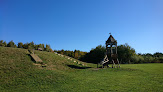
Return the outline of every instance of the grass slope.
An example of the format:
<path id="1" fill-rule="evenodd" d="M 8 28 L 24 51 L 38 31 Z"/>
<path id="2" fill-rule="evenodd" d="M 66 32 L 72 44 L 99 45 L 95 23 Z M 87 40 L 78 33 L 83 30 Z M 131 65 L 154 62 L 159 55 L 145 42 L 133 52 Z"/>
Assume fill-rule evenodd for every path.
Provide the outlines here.
<path id="1" fill-rule="evenodd" d="M 28 51 L 29 50 L 16 48 L 0 47 L 0 90 L 2 91 L 15 92 L 21 91 L 30 92 L 28 91 L 34 92 L 39 91 L 46 92 L 44 91 L 51 92 L 98 92 L 119 91 L 124 92 L 129 91 L 127 92 L 133 91 L 137 92 L 139 91 L 144 92 L 142 91 L 153 92 L 158 92 L 163 91 L 163 64 L 131 64 L 121 65 L 121 69 L 113 69 L 111 68 L 95 70 L 96 65 L 94 64 L 90 64 L 81 62 L 74 59 L 67 59 L 69 58 L 63 56 L 59 56 L 53 53 L 47 52 L 35 51 L 36 54 L 42 59 L 45 64 L 47 64 L 47 67 L 42 67 L 39 65 L 34 64 L 29 55 Z M 85 66 L 81 65 L 84 64 Z"/>

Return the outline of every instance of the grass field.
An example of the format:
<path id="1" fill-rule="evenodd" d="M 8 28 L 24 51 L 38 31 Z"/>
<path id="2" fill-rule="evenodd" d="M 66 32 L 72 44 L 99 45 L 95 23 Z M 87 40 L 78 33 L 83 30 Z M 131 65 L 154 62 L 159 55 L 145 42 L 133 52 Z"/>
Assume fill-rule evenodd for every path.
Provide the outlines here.
<path id="1" fill-rule="evenodd" d="M 162 63 L 150 64 L 125 64 L 121 65 L 121 68 L 114 68 L 96 69 L 96 65 L 94 64 L 85 63 L 74 59 L 68 59 L 67 57 L 63 56 L 63 57 L 50 52 L 46 52 L 36 51 L 35 52 L 43 61 L 47 66 L 46 67 L 42 67 L 38 64 L 33 63 L 28 51 L 29 50 L 16 48 L 0 47 L 0 91 L 5 92 L 38 92 L 93 92 L 106 92 L 110 91 L 112 92 L 116 91 L 121 92 L 159 92 L 163 91 L 163 65 Z"/>

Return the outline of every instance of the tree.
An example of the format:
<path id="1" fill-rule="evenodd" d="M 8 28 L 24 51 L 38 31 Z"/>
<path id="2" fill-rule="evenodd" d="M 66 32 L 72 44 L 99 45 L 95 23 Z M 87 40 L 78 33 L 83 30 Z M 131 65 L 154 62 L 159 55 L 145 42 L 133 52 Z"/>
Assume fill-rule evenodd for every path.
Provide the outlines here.
<path id="1" fill-rule="evenodd" d="M 7 44 L 5 40 L 3 43 L 3 44 L 6 48 L 7 46 Z"/>
<path id="2" fill-rule="evenodd" d="M 3 45 L 3 40 L 0 41 L 0 46 L 5 47 L 4 43 Z"/>
<path id="3" fill-rule="evenodd" d="M 28 49 L 28 44 L 30 43 L 25 43 L 25 45 L 24 43 L 22 47 L 25 49 Z"/>
<path id="4" fill-rule="evenodd" d="M 41 44 L 44 51 L 45 48 L 45 45 L 43 44 Z"/>
<path id="5" fill-rule="evenodd" d="M 50 46 L 51 45 L 47 45 L 46 43 L 46 46 L 45 51 L 50 52 L 52 52 L 53 51 Z"/>
<path id="6" fill-rule="evenodd" d="M 131 63 L 131 61 L 130 61 L 132 56 L 136 54 L 134 49 L 130 46 L 127 44 L 123 45 L 121 45 L 117 47 L 118 49 L 117 48 L 118 56 L 118 57 L 121 63 Z"/>
<path id="7" fill-rule="evenodd" d="M 74 58 L 77 59 L 78 59 L 79 55 L 79 52 L 76 50 L 74 50 Z"/>
<path id="8" fill-rule="evenodd" d="M 44 49 L 44 44 L 39 44 L 38 46 L 38 50 L 40 47 L 43 51 Z"/>
<path id="9" fill-rule="evenodd" d="M 152 55 L 156 58 L 163 57 L 163 54 L 159 52 L 157 52 Z"/>
<path id="10" fill-rule="evenodd" d="M 104 46 L 100 45 L 99 45 L 95 48 L 94 48 L 88 53 L 84 56 L 79 59 L 86 62 L 95 63 L 99 63 L 104 57 L 106 50 L 106 48 Z"/>
<path id="11" fill-rule="evenodd" d="M 13 41 L 14 40 L 10 41 L 7 45 L 7 47 L 15 47 L 13 48 L 17 47 Z"/>
<path id="12" fill-rule="evenodd" d="M 36 45 L 35 43 L 35 50 L 38 50 L 39 46 L 40 45 Z"/>
<path id="13" fill-rule="evenodd" d="M 23 43 L 21 42 L 18 43 L 18 48 L 23 48 Z"/>
<path id="14" fill-rule="evenodd" d="M 140 55 L 135 55 L 131 56 L 131 63 L 133 63 L 136 64 L 134 63 L 138 64 L 139 63 L 143 63 L 144 61 L 144 57 Z"/>
<path id="15" fill-rule="evenodd" d="M 153 62 L 154 58 L 151 56 L 145 56 L 144 59 L 144 63 L 149 63 Z"/>
<path id="16" fill-rule="evenodd" d="M 33 41 L 28 44 L 28 49 L 34 49 L 35 47 L 34 42 Z"/>

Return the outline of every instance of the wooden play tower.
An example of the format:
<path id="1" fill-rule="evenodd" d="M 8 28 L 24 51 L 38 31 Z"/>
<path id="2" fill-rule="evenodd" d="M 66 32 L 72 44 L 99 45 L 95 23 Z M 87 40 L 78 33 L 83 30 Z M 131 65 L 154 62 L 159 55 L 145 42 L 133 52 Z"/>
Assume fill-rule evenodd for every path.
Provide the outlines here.
<path id="1" fill-rule="evenodd" d="M 105 56 L 103 60 L 103 61 L 100 62 L 101 65 L 102 63 L 102 68 L 104 68 L 104 66 L 110 67 L 107 65 L 110 63 L 112 63 L 112 68 L 115 68 L 116 67 L 115 63 L 116 65 L 117 63 L 117 69 L 119 67 L 120 69 L 119 59 L 118 61 L 117 47 L 117 40 L 115 40 L 113 36 L 112 36 L 110 32 L 110 37 L 108 39 L 105 44 L 106 44 L 106 51 Z"/>

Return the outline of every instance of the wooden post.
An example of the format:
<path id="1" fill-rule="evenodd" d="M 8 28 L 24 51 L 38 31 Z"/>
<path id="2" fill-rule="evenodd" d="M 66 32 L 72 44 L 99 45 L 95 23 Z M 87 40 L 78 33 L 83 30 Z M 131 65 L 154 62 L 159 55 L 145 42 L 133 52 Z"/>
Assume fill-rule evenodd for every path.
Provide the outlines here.
<path id="1" fill-rule="evenodd" d="M 119 69 L 120 67 L 120 66 L 118 58 L 117 58 Z"/>
<path id="2" fill-rule="evenodd" d="M 113 59 L 114 67 L 115 69 L 115 63 Z"/>
<path id="3" fill-rule="evenodd" d="M 112 58 L 112 44 L 110 48 L 111 49 L 110 52 Z"/>

